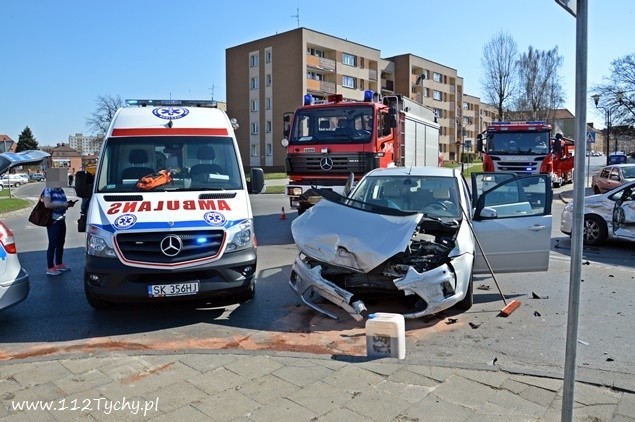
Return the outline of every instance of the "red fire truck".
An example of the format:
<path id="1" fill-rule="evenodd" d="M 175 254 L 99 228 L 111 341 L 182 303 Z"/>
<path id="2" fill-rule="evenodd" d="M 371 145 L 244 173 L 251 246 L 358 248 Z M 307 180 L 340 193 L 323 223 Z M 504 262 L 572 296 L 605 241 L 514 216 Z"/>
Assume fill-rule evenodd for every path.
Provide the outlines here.
<path id="1" fill-rule="evenodd" d="M 494 122 L 489 125 L 484 133 L 477 136 L 477 150 L 483 152 L 483 172 L 506 172 L 518 174 L 551 174 L 554 187 L 572 181 L 573 165 L 573 140 L 565 138 L 559 133 L 552 139 L 551 134 L 552 126 L 542 121 L 516 121 L 512 122 Z"/>
<path id="2" fill-rule="evenodd" d="M 291 207 L 297 209 L 300 214 L 320 199 L 315 193 L 315 188 L 327 188 L 342 194 L 352 172 L 355 182 L 369 171 L 379 167 L 422 165 L 437 166 L 439 161 L 439 125 L 436 120 L 434 111 L 399 95 L 381 98 L 372 91 L 365 91 L 363 101 L 344 101 L 342 94 L 329 95 L 324 103 L 316 103 L 310 94 L 305 95 L 304 104 L 292 113 L 285 113 L 284 118 L 285 129 L 282 144 L 287 149 L 286 170 L 289 180 L 286 191 Z"/>

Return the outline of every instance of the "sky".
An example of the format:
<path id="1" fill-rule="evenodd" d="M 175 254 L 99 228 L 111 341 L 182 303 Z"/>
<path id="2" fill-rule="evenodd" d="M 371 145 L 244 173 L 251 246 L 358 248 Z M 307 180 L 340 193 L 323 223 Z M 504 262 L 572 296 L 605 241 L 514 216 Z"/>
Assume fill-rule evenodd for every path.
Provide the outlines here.
<path id="1" fill-rule="evenodd" d="M 324 1 L 292 0 L 251 1 L 191 0 L 186 1 L 148 0 L 113 0 L 100 2 L 81 0 L 22 0 L 1 2 L 0 11 L 0 132 L 17 141 L 21 132 L 28 126 L 41 147 L 68 141 L 69 136 L 79 133 L 89 134 L 86 119 L 95 109 L 98 96 L 119 96 L 123 99 L 141 98 L 206 99 L 225 100 L 225 50 L 250 41 L 302 27 L 378 49 L 382 57 L 410 53 L 455 69 L 464 80 L 464 93 L 481 97 L 481 58 L 484 45 L 500 31 L 510 34 L 523 53 L 531 46 L 541 51 L 556 47 L 564 60 L 560 73 L 566 97 L 565 106 L 575 115 L 576 19 L 553 0 L 434 0 L 403 0 L 392 2 L 374 0 Z M 588 91 L 609 76 L 613 60 L 635 52 L 635 2 L 631 0 L 588 0 Z M 589 99 L 586 120 L 604 128 L 603 116 Z"/>

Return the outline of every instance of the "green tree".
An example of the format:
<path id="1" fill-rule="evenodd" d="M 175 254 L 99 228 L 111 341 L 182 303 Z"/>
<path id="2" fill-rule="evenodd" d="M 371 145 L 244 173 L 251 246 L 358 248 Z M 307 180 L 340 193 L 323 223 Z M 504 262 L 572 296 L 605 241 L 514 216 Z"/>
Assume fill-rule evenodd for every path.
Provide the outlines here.
<path id="1" fill-rule="evenodd" d="M 635 124 L 635 54 L 632 53 L 616 59 L 611 62 L 611 73 L 609 77 L 604 77 L 604 83 L 595 86 L 590 90 L 595 94 L 599 94 L 598 106 L 611 109 L 611 115 L 612 123 L 616 126 L 620 124 L 629 125 Z M 604 110 L 598 110 L 598 114 L 604 115 Z"/>
<path id="2" fill-rule="evenodd" d="M 31 129 L 27 126 L 21 133 L 19 136 L 16 148 L 16 152 L 26 151 L 27 150 L 35 150 L 39 149 L 38 143 L 32 133 Z"/>

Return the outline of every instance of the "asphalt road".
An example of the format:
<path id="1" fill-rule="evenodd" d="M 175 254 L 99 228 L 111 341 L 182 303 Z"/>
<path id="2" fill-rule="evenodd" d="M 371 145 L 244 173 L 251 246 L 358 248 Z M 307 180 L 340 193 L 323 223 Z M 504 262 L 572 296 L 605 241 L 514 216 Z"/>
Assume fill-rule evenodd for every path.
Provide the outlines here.
<path id="1" fill-rule="evenodd" d="M 291 264 L 297 252 L 290 233 L 290 226 L 297 213 L 289 211 L 285 196 L 272 194 L 252 196 L 258 242 L 257 294 L 255 299 L 240 306 L 233 304 L 204 309 L 185 306 L 124 305 L 108 311 L 95 311 L 86 302 L 83 291 L 82 268 L 84 257 L 83 234 L 77 233 L 74 225 L 79 207 L 70 210 L 65 262 L 73 270 L 58 277 L 47 277 L 45 261 L 46 235 L 44 229 L 30 225 L 26 220 L 28 210 L 2 219 L 14 230 L 22 264 L 30 274 L 31 292 L 27 300 L 0 313 L 0 360 L 42 355 L 107 350 L 260 349 L 356 356 L 365 356 L 365 324 L 356 322 L 337 308 L 330 308 L 342 318 L 335 321 L 317 314 L 300 303 L 287 284 Z M 407 321 L 407 359 L 414 361 L 486 364 L 495 358 L 506 365 L 558 371 L 564 367 L 570 261 L 570 240 L 559 232 L 559 217 L 564 203 L 558 199 L 558 192 L 571 190 L 571 184 L 557 189 L 554 198 L 551 260 L 549 272 L 528 274 L 495 274 L 507 299 L 519 299 L 523 305 L 508 318 L 496 317 L 503 304 L 491 276 L 475 277 L 475 306 L 464 314 L 445 313 L 433 318 Z M 635 275 L 632 243 L 612 243 L 601 247 L 584 249 L 577 362 L 581 371 L 632 378 L 635 373 L 635 347 L 632 336 L 632 322 L 635 316 L 632 299 L 635 295 Z M 32 183 L 15 191 L 19 197 L 37 197 L 44 183 Z M 374 303 L 369 311 L 399 311 L 397 303 Z M 286 209 L 286 219 L 279 218 L 282 206 Z M 457 318 L 457 323 L 449 324 L 448 317 Z M 544 299 L 532 299 L 532 293 L 539 295 Z"/>

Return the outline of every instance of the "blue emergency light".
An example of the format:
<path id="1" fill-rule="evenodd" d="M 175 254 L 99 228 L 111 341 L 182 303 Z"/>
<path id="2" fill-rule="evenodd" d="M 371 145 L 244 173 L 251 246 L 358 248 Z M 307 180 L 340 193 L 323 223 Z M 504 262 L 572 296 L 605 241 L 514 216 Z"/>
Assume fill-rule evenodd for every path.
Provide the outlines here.
<path id="1" fill-rule="evenodd" d="M 366 102 L 372 102 L 374 97 L 374 92 L 371 90 L 365 90 L 364 92 L 363 101 Z"/>
<path id="2" fill-rule="evenodd" d="M 311 94 L 305 94 L 303 98 L 304 98 L 303 103 L 305 105 L 309 105 L 313 104 L 313 98 Z"/>

